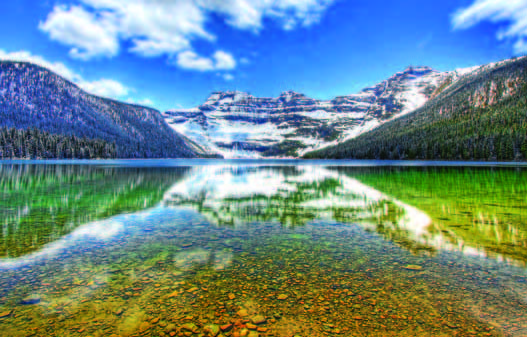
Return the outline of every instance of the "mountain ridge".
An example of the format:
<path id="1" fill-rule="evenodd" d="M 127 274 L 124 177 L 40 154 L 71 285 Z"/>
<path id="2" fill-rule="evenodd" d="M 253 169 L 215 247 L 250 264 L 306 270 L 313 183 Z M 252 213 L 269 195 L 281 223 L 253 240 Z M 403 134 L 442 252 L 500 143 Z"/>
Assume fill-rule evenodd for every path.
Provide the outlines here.
<path id="1" fill-rule="evenodd" d="M 381 125 L 367 133 L 337 145 L 320 149 L 302 156 L 306 158 L 351 159 L 396 159 L 455 160 L 508 160 L 527 160 L 527 57 L 523 56 L 478 67 L 456 80 L 449 83 L 420 108 L 406 115 Z"/>
<path id="2" fill-rule="evenodd" d="M 355 137 L 393 118 L 397 118 L 422 106 L 447 79 L 454 81 L 473 69 L 467 68 L 446 72 L 440 72 L 427 66 L 410 66 L 402 71 L 396 73 L 387 79 L 353 94 L 337 96 L 328 100 L 317 100 L 292 90 L 284 91 L 277 97 L 256 97 L 246 92 L 236 91 L 219 91 L 211 93 L 204 103 L 192 109 L 174 109 L 163 112 L 163 116 L 175 130 L 207 148 L 228 158 L 298 157 L 310 151 L 342 142 Z"/>
<path id="3" fill-rule="evenodd" d="M 484 65 L 441 72 L 426 66 L 410 66 L 382 81 L 353 94 L 337 96 L 328 100 L 314 99 L 293 90 L 284 91 L 278 97 L 257 97 L 242 91 L 215 91 L 200 105 L 192 109 L 176 109 L 163 112 L 138 104 L 129 104 L 87 93 L 75 84 L 46 68 L 28 62 L 0 61 L 0 127 L 22 129 L 36 128 L 46 133 L 96 140 L 98 151 L 86 147 L 85 152 L 92 155 L 105 148 L 105 155 L 114 153 L 121 158 L 182 158 L 222 156 L 226 158 L 288 158 L 325 156 L 333 157 L 320 151 L 340 146 L 384 127 L 402 119 L 408 125 L 418 112 L 440 104 L 438 115 L 457 114 L 459 109 L 487 109 L 503 101 L 501 96 L 512 96 L 525 80 L 523 73 L 512 73 L 494 82 L 486 80 L 489 74 L 515 64 L 524 66 L 525 56 Z M 415 156 L 404 154 L 396 156 L 391 151 L 389 157 L 403 158 Z M 520 101 L 506 103 L 519 107 Z M 516 150 L 515 159 L 523 156 Z M 387 156 L 377 153 L 375 158 Z M 402 130 L 390 130 L 394 134 Z M 11 145 L 10 153 L 16 152 Z"/>
<path id="4" fill-rule="evenodd" d="M 138 158 L 195 157 L 200 155 L 199 146 L 178 134 L 168 127 L 157 110 L 136 104 L 128 104 L 104 97 L 100 97 L 86 92 L 69 80 L 44 67 L 28 62 L 0 61 L 0 127 L 23 129 L 35 128 L 52 134 L 69 135 L 83 138 L 104 140 L 110 144 L 115 143 L 118 158 Z"/>

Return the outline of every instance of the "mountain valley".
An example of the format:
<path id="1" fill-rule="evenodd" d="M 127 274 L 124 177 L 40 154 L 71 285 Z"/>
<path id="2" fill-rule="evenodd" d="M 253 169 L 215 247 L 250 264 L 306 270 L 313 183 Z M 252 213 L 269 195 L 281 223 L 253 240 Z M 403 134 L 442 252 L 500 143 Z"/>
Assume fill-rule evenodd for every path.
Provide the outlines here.
<path id="1" fill-rule="evenodd" d="M 287 91 L 275 98 L 263 98 L 239 91 L 213 92 L 202 105 L 192 109 L 182 109 L 160 112 L 154 109 L 121 102 L 88 94 L 74 84 L 47 69 L 29 63 L 0 61 L 0 158 L 193 158 L 197 157 L 258 158 L 413 159 L 524 160 L 527 156 L 525 97 L 527 78 L 527 57 L 521 57 L 482 66 L 441 72 L 428 67 L 410 67 L 373 86 L 365 88 L 358 93 L 339 96 L 329 100 L 318 100 L 293 91 Z M 64 151 L 74 143 L 75 149 Z"/>

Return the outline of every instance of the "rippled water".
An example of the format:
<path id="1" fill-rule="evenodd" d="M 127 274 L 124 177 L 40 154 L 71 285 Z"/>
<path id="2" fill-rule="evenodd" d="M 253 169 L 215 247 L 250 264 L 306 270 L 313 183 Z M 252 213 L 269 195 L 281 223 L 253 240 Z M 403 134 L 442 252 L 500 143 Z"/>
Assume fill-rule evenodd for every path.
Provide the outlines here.
<path id="1" fill-rule="evenodd" d="M 26 164 L 0 163 L 0 326 L 3 336 L 296 336 L 471 336 L 527 336 L 527 169 L 519 167 L 482 167 L 436 166 L 412 167 L 364 165 L 352 166 L 293 163 L 194 161 L 162 162 L 110 162 L 84 164 Z"/>

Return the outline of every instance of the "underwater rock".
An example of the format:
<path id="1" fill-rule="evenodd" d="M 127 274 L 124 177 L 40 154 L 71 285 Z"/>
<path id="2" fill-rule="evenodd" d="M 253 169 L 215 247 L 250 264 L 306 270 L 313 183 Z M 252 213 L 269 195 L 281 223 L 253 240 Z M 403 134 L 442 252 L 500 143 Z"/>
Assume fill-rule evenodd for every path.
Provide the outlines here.
<path id="1" fill-rule="evenodd" d="M 187 323 L 183 325 L 180 328 L 181 331 L 189 331 L 193 333 L 198 333 L 199 331 L 198 327 L 193 323 Z"/>
<path id="2" fill-rule="evenodd" d="M 277 297 L 278 300 L 284 300 L 288 298 L 288 295 L 284 294 L 279 294 Z"/>
<path id="3" fill-rule="evenodd" d="M 237 313 L 240 317 L 244 317 L 248 316 L 248 313 L 246 309 L 240 309 Z"/>
<path id="4" fill-rule="evenodd" d="M 250 319 L 252 323 L 257 325 L 262 324 L 266 322 L 266 318 L 264 316 L 260 315 L 257 315 L 250 318 Z"/>
<path id="5" fill-rule="evenodd" d="M 249 330 L 256 330 L 257 328 L 257 326 L 255 324 L 247 323 L 246 326 Z"/>
<path id="6" fill-rule="evenodd" d="M 422 268 L 422 266 L 409 264 L 409 265 L 404 266 L 403 268 L 409 270 L 421 270 Z"/>
<path id="7" fill-rule="evenodd" d="M 170 333 L 172 331 L 176 330 L 176 325 L 172 323 L 171 323 L 167 325 L 164 330 L 166 333 Z"/>
<path id="8" fill-rule="evenodd" d="M 211 336 L 215 337 L 219 335 L 220 331 L 220 327 L 219 326 L 214 324 L 212 324 L 205 326 L 204 331 L 204 332 L 210 336 Z"/>
<path id="9" fill-rule="evenodd" d="M 220 326 L 220 329 L 224 332 L 230 331 L 233 327 L 233 325 L 229 323 L 230 324 L 227 324 Z"/>
<path id="10" fill-rule="evenodd" d="M 30 305 L 37 304 L 41 302 L 41 299 L 38 297 L 34 296 L 30 296 L 25 298 L 20 301 L 20 304 L 25 305 Z"/>
<path id="11" fill-rule="evenodd" d="M 12 310 L 8 310 L 10 311 L 0 312 L 0 318 L 4 318 L 10 316 L 12 314 Z"/>
<path id="12" fill-rule="evenodd" d="M 142 322 L 139 327 L 139 331 L 141 332 L 145 332 L 145 331 L 150 329 L 151 328 L 151 324 L 148 322 Z"/>

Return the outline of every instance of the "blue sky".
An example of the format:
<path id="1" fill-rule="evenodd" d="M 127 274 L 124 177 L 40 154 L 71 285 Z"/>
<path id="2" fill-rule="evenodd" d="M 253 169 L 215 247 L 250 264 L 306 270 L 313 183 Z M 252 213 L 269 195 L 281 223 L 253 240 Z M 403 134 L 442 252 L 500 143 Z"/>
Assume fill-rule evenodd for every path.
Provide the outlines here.
<path id="1" fill-rule="evenodd" d="M 202 103 L 213 90 L 243 90 L 258 96 L 274 97 L 286 90 L 294 90 L 319 99 L 354 93 L 367 86 L 374 84 L 411 65 L 426 65 L 442 71 L 483 64 L 525 54 L 527 50 L 527 0 L 448 0 L 428 2 L 420 0 L 382 1 L 370 0 L 73 0 L 16 0 L 2 3 L 0 24 L 0 59 L 30 60 L 53 69 L 91 92 L 125 101 L 138 102 L 163 110 L 173 108 L 189 108 Z"/>

